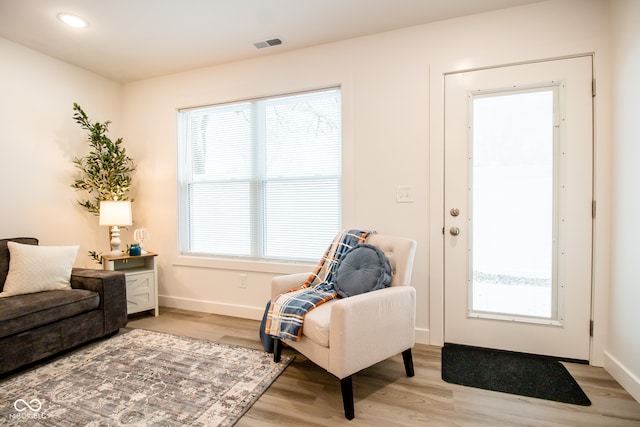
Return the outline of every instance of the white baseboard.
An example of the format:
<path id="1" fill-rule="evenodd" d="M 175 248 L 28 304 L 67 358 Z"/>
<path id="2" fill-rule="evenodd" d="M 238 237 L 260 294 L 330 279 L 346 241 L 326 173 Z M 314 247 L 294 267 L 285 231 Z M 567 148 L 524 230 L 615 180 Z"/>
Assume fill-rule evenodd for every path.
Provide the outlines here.
<path id="1" fill-rule="evenodd" d="M 209 313 L 255 320 L 261 320 L 264 312 L 264 308 L 258 308 L 250 306 L 224 304 L 210 301 L 206 301 L 177 297 L 159 295 L 159 306 Z M 428 329 L 420 328 L 416 328 L 416 343 L 425 344 L 429 344 L 430 332 Z"/>
<path id="2" fill-rule="evenodd" d="M 622 385 L 625 389 L 636 401 L 640 402 L 640 379 L 609 353 L 605 351 L 604 362 L 604 368 L 618 383 Z"/>
<path id="3" fill-rule="evenodd" d="M 215 302 L 198 300 L 178 297 L 165 296 L 159 295 L 159 305 L 165 307 L 176 308 L 207 313 L 223 315 L 242 318 L 256 320 L 261 320 L 264 312 L 264 308 L 258 308 L 249 306 L 228 304 L 223 304 Z"/>

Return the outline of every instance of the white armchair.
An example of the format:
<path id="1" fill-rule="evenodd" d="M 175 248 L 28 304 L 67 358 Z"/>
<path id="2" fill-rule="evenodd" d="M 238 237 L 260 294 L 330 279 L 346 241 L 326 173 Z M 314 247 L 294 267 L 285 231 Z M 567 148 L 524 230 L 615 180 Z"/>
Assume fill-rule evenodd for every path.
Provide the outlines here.
<path id="1" fill-rule="evenodd" d="M 390 263 L 392 272 L 392 280 L 388 288 L 327 302 L 308 312 L 304 319 L 302 337 L 299 342 L 287 341 L 285 342 L 312 361 L 340 379 L 345 415 L 347 419 L 355 418 L 351 375 L 361 370 L 402 352 L 407 377 L 414 376 L 411 348 L 415 345 L 415 317 L 416 303 L 415 290 L 410 284 L 412 269 L 417 243 L 411 239 L 375 234 L 368 238 L 367 243 L 376 246 L 384 252 Z M 309 273 L 275 277 L 271 282 L 272 297 L 299 286 L 309 277 Z M 281 352 L 281 340 L 275 340 L 274 360 L 279 363 Z"/>

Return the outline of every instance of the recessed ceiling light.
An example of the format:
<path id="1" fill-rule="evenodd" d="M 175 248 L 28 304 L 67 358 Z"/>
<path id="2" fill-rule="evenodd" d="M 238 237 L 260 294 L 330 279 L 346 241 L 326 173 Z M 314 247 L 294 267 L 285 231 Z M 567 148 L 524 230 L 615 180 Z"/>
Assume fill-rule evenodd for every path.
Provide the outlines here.
<path id="1" fill-rule="evenodd" d="M 75 15 L 67 13 L 59 13 L 57 16 L 59 20 L 70 26 L 78 28 L 83 28 L 88 26 L 88 22 L 81 18 Z"/>

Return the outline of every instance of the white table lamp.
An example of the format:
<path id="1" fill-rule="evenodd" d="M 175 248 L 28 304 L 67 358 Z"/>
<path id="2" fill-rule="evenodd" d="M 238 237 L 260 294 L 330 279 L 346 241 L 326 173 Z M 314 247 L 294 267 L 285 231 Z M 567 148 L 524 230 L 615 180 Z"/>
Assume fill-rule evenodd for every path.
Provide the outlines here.
<path id="1" fill-rule="evenodd" d="M 102 226 L 110 226 L 111 242 L 110 240 L 111 252 L 107 255 L 118 256 L 122 255 L 120 248 L 121 243 L 119 226 L 128 226 L 132 225 L 131 201 L 100 201 L 100 215 L 99 224 Z"/>

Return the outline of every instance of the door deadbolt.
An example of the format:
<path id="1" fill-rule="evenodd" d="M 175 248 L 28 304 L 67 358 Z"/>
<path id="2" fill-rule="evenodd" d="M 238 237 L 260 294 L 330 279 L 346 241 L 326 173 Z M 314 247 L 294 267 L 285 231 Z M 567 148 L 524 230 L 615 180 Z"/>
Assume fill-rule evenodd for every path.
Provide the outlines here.
<path id="1" fill-rule="evenodd" d="M 460 229 L 457 227 L 451 227 L 450 230 L 450 234 L 453 236 L 458 236 L 460 233 Z"/>
<path id="2" fill-rule="evenodd" d="M 455 217 L 459 216 L 460 212 L 458 208 L 452 208 L 450 211 L 450 215 L 454 217 Z"/>

